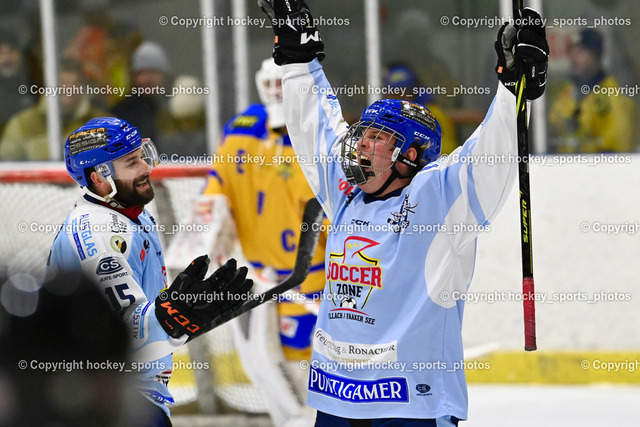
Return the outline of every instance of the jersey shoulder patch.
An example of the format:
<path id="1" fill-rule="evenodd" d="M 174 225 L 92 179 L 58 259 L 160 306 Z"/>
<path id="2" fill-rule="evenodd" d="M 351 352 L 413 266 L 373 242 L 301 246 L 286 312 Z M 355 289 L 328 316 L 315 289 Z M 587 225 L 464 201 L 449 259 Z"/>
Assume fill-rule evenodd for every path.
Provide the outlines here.
<path id="1" fill-rule="evenodd" d="M 260 104 L 252 104 L 243 112 L 235 116 L 226 123 L 223 132 L 223 138 L 233 135 L 244 135 L 253 136 L 257 138 L 262 139 L 266 137 L 268 131 L 267 124 L 267 113 L 265 107 Z"/>
<path id="2" fill-rule="evenodd" d="M 127 248 L 131 246 L 132 232 L 132 222 L 123 215 L 109 208 L 82 199 L 73 210 L 68 219 L 68 234 L 77 251 L 81 261 L 104 253 L 126 254 Z"/>

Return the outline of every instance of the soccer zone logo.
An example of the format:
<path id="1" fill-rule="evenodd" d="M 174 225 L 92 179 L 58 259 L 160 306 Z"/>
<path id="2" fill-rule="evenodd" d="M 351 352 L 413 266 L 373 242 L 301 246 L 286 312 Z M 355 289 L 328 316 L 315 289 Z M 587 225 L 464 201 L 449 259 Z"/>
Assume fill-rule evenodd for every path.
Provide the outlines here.
<path id="1" fill-rule="evenodd" d="M 382 279 L 383 273 L 379 260 L 365 255 L 366 250 L 379 245 L 376 241 L 363 237 L 351 236 L 344 241 L 342 253 L 330 253 L 330 262 L 327 271 L 327 279 L 331 295 L 330 299 L 334 306 L 329 312 L 329 319 L 350 319 L 374 325 L 375 319 L 369 316 L 364 310 L 371 295 L 374 290 L 382 289 L 383 285 Z"/>
<path id="2" fill-rule="evenodd" d="M 357 307 L 357 303 L 354 297 L 349 296 L 345 296 L 342 300 L 339 307 L 343 307 L 355 309 Z"/>

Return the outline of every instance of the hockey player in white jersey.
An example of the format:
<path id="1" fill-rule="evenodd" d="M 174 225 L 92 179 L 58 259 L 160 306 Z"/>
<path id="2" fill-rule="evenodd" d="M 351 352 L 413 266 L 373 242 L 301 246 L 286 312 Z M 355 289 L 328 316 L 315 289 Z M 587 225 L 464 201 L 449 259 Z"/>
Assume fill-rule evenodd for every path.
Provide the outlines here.
<path id="1" fill-rule="evenodd" d="M 493 221 L 512 187 L 517 169 L 514 55 L 523 60 L 527 72 L 526 97 L 533 100 L 543 93 L 546 80 L 548 48 L 540 15 L 525 8 L 523 25 L 518 34 L 513 26 L 502 26 L 496 44 L 500 85 L 483 123 L 464 144 L 447 157 L 439 158 L 441 137 L 439 124 L 429 110 L 415 103 L 397 100 L 378 100 L 364 110 L 360 121 L 348 126 L 319 62 L 325 56 L 323 44 L 307 7 L 302 0 L 259 0 L 259 4 L 271 18 L 275 34 L 274 61 L 283 67 L 285 117 L 291 139 L 309 183 L 331 222 L 326 255 L 326 284 L 313 338 L 313 347 L 307 404 L 317 409 L 316 426 L 452 426 L 467 418 L 467 398 L 461 330 L 464 302 L 445 297 L 465 293 L 473 275 L 477 235 Z M 480 161 L 489 156 L 503 156 L 504 162 Z"/>
<path id="2" fill-rule="evenodd" d="M 140 374 L 139 388 L 144 397 L 153 404 L 157 414 L 154 426 L 171 425 L 168 406 L 174 401 L 167 387 L 172 371 L 172 352 L 183 344 L 209 330 L 212 322 L 220 316 L 239 307 L 247 298 L 253 281 L 246 279 L 247 267 L 238 268 L 233 258 L 205 279 L 209 261 L 207 256 L 198 257 L 167 287 L 166 270 L 156 222 L 144 207 L 155 195 L 149 176 L 157 162 L 156 150 L 151 140 L 141 138 L 138 129 L 123 120 L 115 118 L 97 118 L 89 121 L 68 137 L 65 147 L 65 162 L 70 176 L 85 189 L 85 194 L 79 198 L 55 239 L 49 257 L 48 273 L 53 275 L 70 270 L 81 270 L 95 281 L 115 310 L 129 326 L 135 364 L 131 370 Z"/>

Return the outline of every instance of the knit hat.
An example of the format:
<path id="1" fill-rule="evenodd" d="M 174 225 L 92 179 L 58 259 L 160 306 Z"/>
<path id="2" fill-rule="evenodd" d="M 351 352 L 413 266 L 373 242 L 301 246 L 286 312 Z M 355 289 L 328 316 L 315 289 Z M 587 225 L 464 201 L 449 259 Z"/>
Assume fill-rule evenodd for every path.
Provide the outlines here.
<path id="1" fill-rule="evenodd" d="M 177 118 L 181 118 L 194 117 L 201 113 L 204 109 L 205 96 L 200 93 L 201 85 L 200 81 L 196 77 L 184 75 L 175 78 L 174 87 L 178 92 L 170 99 L 169 108 L 172 115 Z"/>
<path id="2" fill-rule="evenodd" d="M 148 69 L 158 71 L 168 75 L 170 71 L 170 66 L 168 58 L 164 49 L 159 43 L 151 41 L 145 41 L 137 48 L 132 57 L 131 69 L 135 72 Z"/>
<path id="3" fill-rule="evenodd" d="M 600 32 L 594 29 L 584 29 L 574 36 L 573 45 L 581 46 L 586 49 L 593 53 L 598 59 L 602 57 L 603 51 L 603 38 Z"/>
<path id="4" fill-rule="evenodd" d="M 403 63 L 388 64 L 386 72 L 384 75 L 384 85 L 395 88 L 414 88 L 417 84 L 417 78 L 411 69 Z"/>

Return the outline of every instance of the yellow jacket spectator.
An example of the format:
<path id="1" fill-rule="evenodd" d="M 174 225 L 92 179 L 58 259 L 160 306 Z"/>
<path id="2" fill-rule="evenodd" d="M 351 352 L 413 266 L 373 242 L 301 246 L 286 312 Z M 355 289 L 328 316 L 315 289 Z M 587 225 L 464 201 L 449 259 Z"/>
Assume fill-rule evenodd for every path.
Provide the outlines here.
<path id="1" fill-rule="evenodd" d="M 637 116 L 637 107 L 634 101 L 620 90 L 620 86 L 614 77 L 606 74 L 601 65 L 602 47 L 602 36 L 595 29 L 585 29 L 579 33 L 577 39 L 570 47 L 568 52 L 572 70 L 572 82 L 563 87 L 549 111 L 549 125 L 552 150 L 561 153 L 588 153 L 627 152 L 634 151 L 638 141 Z"/>
<path id="2" fill-rule="evenodd" d="M 48 160 L 50 156 L 48 144 L 46 96 L 43 95 L 37 104 L 15 114 L 8 122 L 0 139 L 0 160 Z M 82 80 L 79 68 L 66 64 L 61 67 L 60 76 L 60 87 L 70 92 L 59 95 L 62 114 L 62 121 L 60 141 L 65 141 L 64 135 L 68 135 L 92 118 L 108 116 L 107 112 L 92 106 L 89 96 L 84 95 Z"/>

